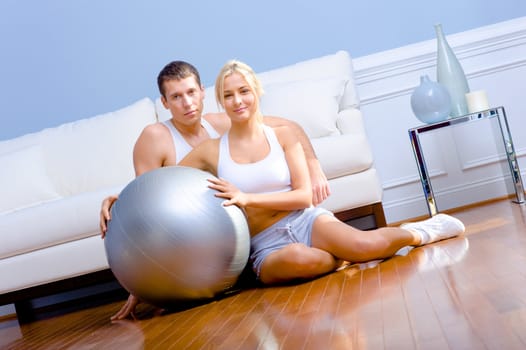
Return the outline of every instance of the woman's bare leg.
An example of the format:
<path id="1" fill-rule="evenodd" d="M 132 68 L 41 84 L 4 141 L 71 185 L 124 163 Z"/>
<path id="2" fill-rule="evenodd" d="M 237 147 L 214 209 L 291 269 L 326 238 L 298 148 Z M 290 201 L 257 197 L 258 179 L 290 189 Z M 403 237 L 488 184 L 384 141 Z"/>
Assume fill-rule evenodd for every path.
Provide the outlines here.
<path id="1" fill-rule="evenodd" d="M 410 245 L 420 245 L 420 240 L 419 236 L 410 231 L 399 228 L 394 228 L 387 227 L 374 230 L 366 231 L 359 230 L 348 225 L 329 215 L 320 215 L 313 224 L 312 233 L 312 246 L 323 250 L 329 252 L 335 256 L 351 262 L 363 262 L 390 257 L 403 247 Z"/>
<path id="2" fill-rule="evenodd" d="M 406 246 L 416 246 L 431 243 L 439 240 L 456 236 L 464 232 L 464 226 L 459 220 L 444 214 L 439 214 L 429 219 L 414 223 L 405 224 L 400 227 L 388 227 L 367 231 L 361 231 L 350 226 L 329 215 L 321 215 L 316 218 L 312 230 L 312 246 L 328 252 L 339 258 L 352 262 L 363 262 L 391 257 L 400 249 Z"/>
<path id="3" fill-rule="evenodd" d="M 319 215 L 312 224 L 311 239 L 312 248 L 300 243 L 290 244 L 283 248 L 268 255 L 261 266 L 260 279 L 265 284 L 281 283 L 295 279 L 309 279 L 333 271 L 341 264 L 341 260 L 352 262 L 364 262 L 391 257 L 402 248 L 408 246 L 416 246 L 455 236 L 464 231 L 464 225 L 458 220 L 443 214 L 439 214 L 432 218 L 421 222 L 405 224 L 400 227 L 388 227 L 367 231 L 358 230 L 342 222 L 330 215 Z"/>
<path id="4" fill-rule="evenodd" d="M 272 253 L 267 256 L 262 264 L 259 278 L 265 284 L 270 284 L 281 283 L 295 279 L 309 279 L 335 270 L 342 261 L 336 259 L 333 255 L 323 250 L 309 247 L 301 243 L 292 243 L 279 250 Z"/>

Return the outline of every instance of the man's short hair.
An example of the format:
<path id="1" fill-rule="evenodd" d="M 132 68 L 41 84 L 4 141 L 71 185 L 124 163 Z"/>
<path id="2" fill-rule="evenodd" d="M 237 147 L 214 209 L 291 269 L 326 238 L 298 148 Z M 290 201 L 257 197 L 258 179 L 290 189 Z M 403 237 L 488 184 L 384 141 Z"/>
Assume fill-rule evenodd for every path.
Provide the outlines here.
<path id="1" fill-rule="evenodd" d="M 172 80 L 181 80 L 193 76 L 200 87 L 201 87 L 201 81 L 200 76 L 197 70 L 194 66 L 189 63 L 182 61 L 172 61 L 165 66 L 160 72 L 157 79 L 158 86 L 160 94 L 165 97 L 164 82 Z"/>

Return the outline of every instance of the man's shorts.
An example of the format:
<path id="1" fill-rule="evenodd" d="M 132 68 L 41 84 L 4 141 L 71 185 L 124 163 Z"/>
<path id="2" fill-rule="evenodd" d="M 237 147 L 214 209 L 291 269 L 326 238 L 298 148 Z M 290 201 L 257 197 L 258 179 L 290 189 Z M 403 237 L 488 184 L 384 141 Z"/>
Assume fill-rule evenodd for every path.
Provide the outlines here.
<path id="1" fill-rule="evenodd" d="M 312 225 L 317 217 L 324 214 L 333 216 L 333 213 L 325 209 L 316 207 L 312 207 L 302 210 L 294 211 L 282 219 L 251 238 L 251 249 L 250 260 L 253 270 L 259 279 L 262 264 L 264 260 L 269 254 L 278 250 L 292 243 L 302 243 L 309 247 L 311 246 L 311 239 Z"/>

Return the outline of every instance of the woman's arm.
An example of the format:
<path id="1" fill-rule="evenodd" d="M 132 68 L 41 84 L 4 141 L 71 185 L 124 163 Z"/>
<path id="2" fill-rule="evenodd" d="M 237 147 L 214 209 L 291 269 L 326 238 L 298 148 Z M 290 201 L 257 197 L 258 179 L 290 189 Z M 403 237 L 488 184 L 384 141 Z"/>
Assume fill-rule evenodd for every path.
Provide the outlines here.
<path id="1" fill-rule="evenodd" d="M 215 176 L 217 176 L 217 165 L 219 150 L 219 139 L 210 139 L 203 142 L 189 152 L 177 165 L 191 167 L 209 172 Z"/>

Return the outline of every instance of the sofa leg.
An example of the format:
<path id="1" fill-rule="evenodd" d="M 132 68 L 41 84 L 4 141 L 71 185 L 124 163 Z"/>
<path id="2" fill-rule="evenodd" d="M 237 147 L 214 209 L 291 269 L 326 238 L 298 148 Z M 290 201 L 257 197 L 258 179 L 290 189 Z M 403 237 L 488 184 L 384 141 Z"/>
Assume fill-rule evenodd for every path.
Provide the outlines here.
<path id="1" fill-rule="evenodd" d="M 383 209 L 382 202 L 376 203 L 335 213 L 335 216 L 340 220 L 354 227 L 364 230 L 368 230 L 387 226 L 385 216 Z"/>
<path id="2" fill-rule="evenodd" d="M 22 300 L 14 303 L 15 309 L 17 316 L 19 324 L 26 324 L 31 322 L 35 320 L 36 318 L 36 314 L 32 304 L 31 300 Z"/>
<path id="3" fill-rule="evenodd" d="M 376 226 L 378 228 L 387 226 L 385 215 L 383 208 L 383 206 L 381 202 L 377 203 L 375 203 L 371 206 L 373 206 L 373 214 L 375 218 Z"/>

